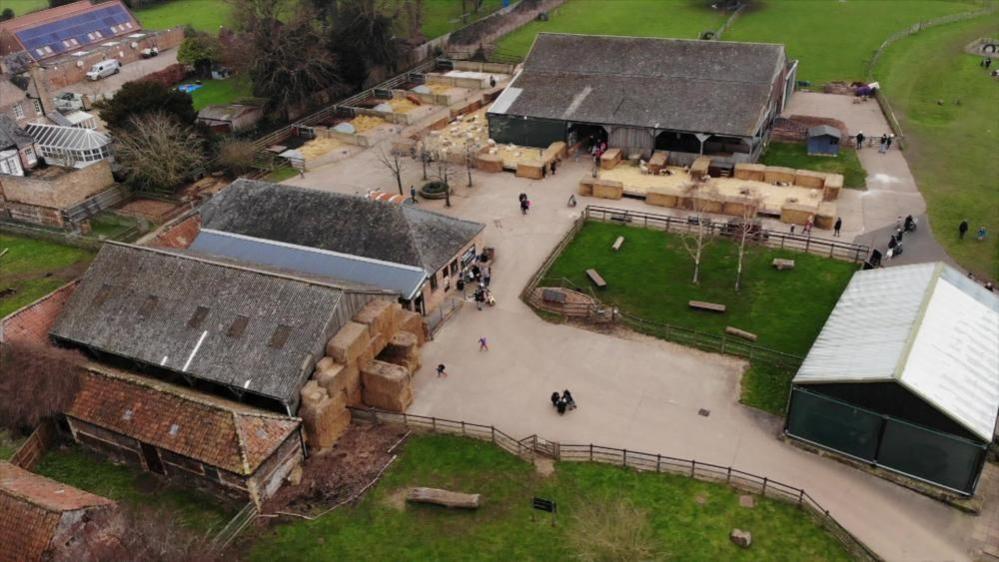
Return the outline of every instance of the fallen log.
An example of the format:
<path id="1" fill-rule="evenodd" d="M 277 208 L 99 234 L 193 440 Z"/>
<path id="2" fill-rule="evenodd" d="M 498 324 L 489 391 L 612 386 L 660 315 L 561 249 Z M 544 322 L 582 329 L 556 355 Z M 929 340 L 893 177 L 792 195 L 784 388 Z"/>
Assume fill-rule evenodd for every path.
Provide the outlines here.
<path id="1" fill-rule="evenodd" d="M 734 327 L 730 326 L 726 326 L 725 331 L 727 334 L 734 335 L 747 340 L 756 342 L 758 338 L 756 334 Z"/>
<path id="2" fill-rule="evenodd" d="M 480 504 L 480 494 L 469 494 L 433 488 L 421 487 L 415 487 L 408 490 L 406 497 L 407 502 L 431 504 L 452 508 L 477 509 Z"/>

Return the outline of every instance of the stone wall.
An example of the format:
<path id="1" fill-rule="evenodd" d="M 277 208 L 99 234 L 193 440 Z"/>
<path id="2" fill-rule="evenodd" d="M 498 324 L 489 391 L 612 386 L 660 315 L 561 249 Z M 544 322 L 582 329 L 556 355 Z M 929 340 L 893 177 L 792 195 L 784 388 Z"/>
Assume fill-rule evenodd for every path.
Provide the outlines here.
<path id="1" fill-rule="evenodd" d="M 0 184 L 0 201 L 4 200 L 8 202 L 60 210 L 74 206 L 88 198 L 115 184 L 109 160 L 102 160 L 81 169 L 59 173 L 49 170 L 50 173 L 38 173 L 23 177 L 13 176 L 5 176 Z"/>

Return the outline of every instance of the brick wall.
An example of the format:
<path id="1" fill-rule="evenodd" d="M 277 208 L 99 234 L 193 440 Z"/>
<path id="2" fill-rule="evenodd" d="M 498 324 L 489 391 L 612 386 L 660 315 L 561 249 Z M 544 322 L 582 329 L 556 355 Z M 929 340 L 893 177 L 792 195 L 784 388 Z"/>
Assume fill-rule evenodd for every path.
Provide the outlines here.
<path id="1" fill-rule="evenodd" d="M 81 169 L 50 176 L 38 174 L 23 177 L 13 176 L 5 176 L 0 187 L 0 197 L 8 202 L 60 210 L 73 206 L 113 185 L 114 181 L 109 160 L 102 160 Z"/>
<path id="2" fill-rule="evenodd" d="M 48 334 L 66 303 L 76 289 L 78 281 L 72 281 L 42 298 L 12 313 L 0 321 L 0 342 L 13 342 L 35 344 L 48 343 Z"/>
<path id="3" fill-rule="evenodd" d="M 196 214 L 185 219 L 174 225 L 170 226 L 156 236 L 148 245 L 155 247 L 168 248 L 185 249 L 189 247 L 197 236 L 200 231 L 201 225 L 201 219 L 200 215 Z"/>
<path id="4" fill-rule="evenodd" d="M 86 73 L 95 63 L 108 59 L 117 58 L 123 65 L 141 59 L 141 51 L 146 48 L 157 46 L 161 51 L 179 46 L 183 39 L 183 29 L 179 27 L 164 31 L 136 40 L 132 40 L 126 36 L 112 39 L 116 41 L 120 41 L 120 45 L 113 47 L 99 47 L 88 55 L 70 60 L 64 58 L 57 61 L 45 62 L 42 73 L 49 89 L 54 91 L 85 80 Z M 136 47 L 131 47 L 134 42 Z"/>
<path id="5" fill-rule="evenodd" d="M 456 284 L 458 278 L 458 274 L 450 275 L 449 266 L 454 259 L 459 259 L 459 274 L 460 272 L 460 259 L 467 252 L 469 248 L 475 248 L 477 253 L 481 253 L 483 247 L 481 233 L 480 233 L 457 253 L 443 268 L 435 273 L 437 277 L 437 289 L 433 290 L 429 281 L 424 285 L 422 292 L 424 300 L 426 313 L 428 313 L 437 308 L 444 300 L 448 296 L 461 295 L 461 291 L 457 291 Z M 448 271 L 448 275 L 445 280 L 444 271 Z"/>

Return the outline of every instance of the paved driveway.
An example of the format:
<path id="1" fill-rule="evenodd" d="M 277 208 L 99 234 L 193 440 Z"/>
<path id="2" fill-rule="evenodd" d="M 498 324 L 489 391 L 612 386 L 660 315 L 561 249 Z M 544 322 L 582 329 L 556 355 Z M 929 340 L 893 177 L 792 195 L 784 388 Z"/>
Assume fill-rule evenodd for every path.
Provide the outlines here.
<path id="1" fill-rule="evenodd" d="M 779 419 L 738 404 L 739 382 L 744 364 L 728 357 L 706 354 L 642 336 L 617 337 L 544 322 L 516 298 L 521 289 L 569 227 L 578 210 L 568 209 L 564 203 L 587 168 L 583 163 L 560 166 L 559 175 L 541 182 L 519 179 L 510 174 L 475 174 L 476 187 L 459 189 L 449 210 L 440 202 L 420 202 L 425 207 L 486 223 L 485 242 L 497 248 L 498 259 L 492 274 L 498 305 L 480 312 L 467 304 L 424 349 L 423 366 L 415 378 L 416 400 L 409 412 L 494 425 L 516 437 L 534 434 L 564 442 L 593 443 L 730 465 L 806 489 L 850 530 L 890 560 L 966 560 L 975 546 L 972 537 L 976 519 L 898 486 L 778 441 Z M 361 193 L 371 188 L 395 189 L 393 180 L 369 150 L 349 159 L 316 169 L 287 183 L 347 193 Z M 581 407 L 560 418 L 547 402 L 551 391 L 571 388 Z M 580 197 L 580 205 L 597 204 L 649 211 L 650 207 L 637 200 L 610 201 Z M 534 203 L 529 216 L 522 216 L 517 206 L 517 193 L 527 192 Z M 414 163 L 406 174 L 406 185 L 419 182 L 419 167 Z M 436 379 L 434 366 L 446 363 L 450 377 Z M 478 352 L 478 337 L 488 338 L 491 351 Z M 710 417 L 698 416 L 699 408 L 710 409 Z"/>
<path id="2" fill-rule="evenodd" d="M 123 65 L 119 73 L 97 81 L 84 80 L 78 83 L 70 85 L 57 91 L 54 95 L 66 92 L 70 92 L 89 95 L 92 100 L 110 98 L 127 82 L 137 80 L 147 75 L 165 68 L 177 62 L 177 49 L 170 49 L 161 52 L 156 58 L 142 59 Z"/>

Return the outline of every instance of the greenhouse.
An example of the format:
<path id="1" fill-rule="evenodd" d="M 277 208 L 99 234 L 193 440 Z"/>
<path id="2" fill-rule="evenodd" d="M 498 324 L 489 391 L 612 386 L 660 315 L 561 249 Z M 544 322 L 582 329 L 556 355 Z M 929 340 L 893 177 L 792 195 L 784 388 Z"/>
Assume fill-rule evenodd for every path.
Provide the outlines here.
<path id="1" fill-rule="evenodd" d="M 76 127 L 70 127 L 42 124 L 29 124 L 25 127 L 27 132 L 34 140 L 38 151 L 47 164 L 75 168 L 83 168 L 101 160 L 111 159 L 110 139 L 106 135 L 91 129 Z"/>

